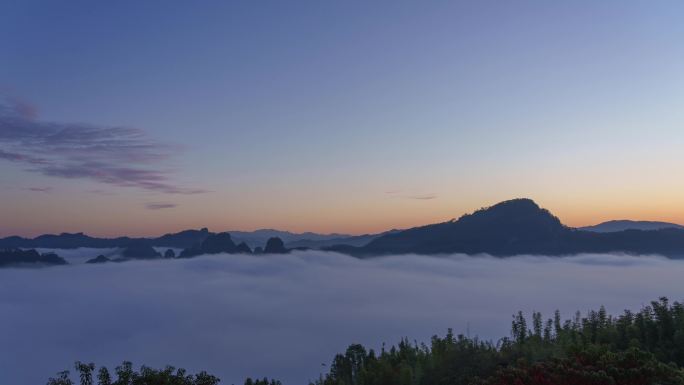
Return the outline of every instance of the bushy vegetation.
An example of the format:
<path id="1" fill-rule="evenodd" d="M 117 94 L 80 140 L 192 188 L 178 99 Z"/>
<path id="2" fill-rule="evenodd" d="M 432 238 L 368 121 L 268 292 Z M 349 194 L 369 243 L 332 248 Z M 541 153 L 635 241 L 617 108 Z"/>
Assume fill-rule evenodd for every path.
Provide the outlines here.
<path id="1" fill-rule="evenodd" d="M 684 384 L 684 304 L 676 302 L 672 304 L 664 297 L 637 312 L 627 311 L 616 317 L 608 315 L 603 307 L 582 317 L 578 312 L 573 319 L 562 321 L 558 311 L 550 318 L 545 320 L 540 313 L 533 313 L 529 320 L 521 312 L 513 317 L 510 337 L 503 338 L 495 343 L 454 334 L 450 329 L 444 337 L 434 336 L 428 344 L 419 344 L 406 339 L 388 349 L 384 347 L 378 352 L 358 344 L 350 345 L 344 354 L 339 354 L 333 359 L 329 372 L 309 385 L 571 385 L 669 385 Z M 215 385 L 219 382 L 217 378 L 203 372 L 196 375 L 187 375 L 184 370 L 171 368 L 156 370 L 142 367 L 139 372 L 133 371 L 130 363 L 125 363 L 114 371 L 118 380 L 112 380 L 106 368 L 100 368 L 97 375 L 98 385 Z M 76 363 L 82 385 L 93 385 L 94 364 Z M 68 372 L 64 372 L 56 379 L 50 379 L 47 385 L 72 385 Z M 257 380 L 247 379 L 244 385 L 280 385 L 279 381 L 265 379 Z"/>
<path id="2" fill-rule="evenodd" d="M 123 362 L 122 365 L 116 367 L 114 373 L 115 379 L 106 367 L 101 367 L 95 374 L 95 366 L 92 362 L 87 364 L 80 362 L 76 362 L 75 367 L 78 373 L 81 385 L 95 385 L 94 377 L 96 377 L 98 385 L 214 385 L 218 384 L 220 380 L 216 377 L 204 372 L 193 375 L 188 375 L 184 369 L 179 369 L 169 366 L 161 370 L 150 368 L 143 365 L 139 371 L 134 370 L 131 362 Z M 75 383 L 71 380 L 69 371 L 58 372 L 58 377 L 49 379 L 47 385 L 74 385 Z"/>
<path id="3" fill-rule="evenodd" d="M 627 385 L 652 384 L 684 384 L 684 305 L 678 303 L 670 304 L 665 297 L 636 313 L 628 311 L 617 317 L 608 316 L 604 308 L 589 312 L 584 318 L 577 314 L 574 319 L 562 321 L 559 312 L 545 322 L 540 313 L 533 313 L 530 326 L 521 312 L 515 315 L 512 323 L 511 336 L 494 343 L 454 335 L 450 330 L 444 338 L 434 336 L 429 344 L 411 343 L 405 339 L 395 347 L 384 349 L 377 353 L 360 345 L 351 345 L 346 352 L 335 357 L 328 374 L 316 381 L 314 385 L 401 385 L 514 384 L 518 385 L 567 384 L 623 384 Z"/>

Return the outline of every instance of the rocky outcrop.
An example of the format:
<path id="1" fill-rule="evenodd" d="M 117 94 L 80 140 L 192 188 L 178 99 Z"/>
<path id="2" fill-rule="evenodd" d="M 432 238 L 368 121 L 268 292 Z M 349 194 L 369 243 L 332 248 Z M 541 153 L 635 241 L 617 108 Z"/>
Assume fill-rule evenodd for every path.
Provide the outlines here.
<path id="1" fill-rule="evenodd" d="M 103 255 L 100 255 L 96 257 L 88 260 L 84 263 L 91 264 L 97 264 L 110 262 L 111 260 Z"/>
<path id="2" fill-rule="evenodd" d="M 0 267 L 3 267 L 19 265 L 21 266 L 26 265 L 66 265 L 68 262 L 54 253 L 40 254 L 35 250 L 7 249 L 5 250 L 0 250 Z"/>
<path id="3" fill-rule="evenodd" d="M 290 251 L 284 246 L 284 242 L 280 238 L 276 237 L 273 237 L 268 240 L 264 249 L 264 254 L 282 254 L 287 253 Z"/>

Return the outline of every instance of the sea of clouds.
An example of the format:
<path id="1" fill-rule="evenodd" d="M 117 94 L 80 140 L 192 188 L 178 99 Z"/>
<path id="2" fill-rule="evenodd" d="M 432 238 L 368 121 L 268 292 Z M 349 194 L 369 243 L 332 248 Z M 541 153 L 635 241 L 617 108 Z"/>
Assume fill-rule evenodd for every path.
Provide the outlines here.
<path id="1" fill-rule="evenodd" d="M 393 256 L 363 260 L 333 253 L 311 251 L 269 256 L 228 255 L 203 256 L 192 259 L 140 261 L 94 265 L 77 264 L 46 268 L 13 268 L 0 270 L 0 384 L 43 384 L 59 370 L 71 369 L 74 361 L 80 360 L 112 367 L 126 360 L 157 367 L 169 364 L 195 371 L 206 370 L 222 378 L 222 384 L 241 384 L 246 376 L 273 377 L 283 380 L 285 385 L 305 384 L 325 372 L 334 354 L 357 342 L 375 348 L 396 343 L 402 337 L 424 341 L 451 328 L 457 332 L 494 340 L 508 335 L 512 313 L 539 311 L 550 317 L 557 308 L 568 318 L 577 310 L 585 311 L 605 305 L 609 312 L 618 313 L 625 309 L 637 309 L 662 295 L 674 300 L 684 300 L 684 262 L 654 256 L 588 255 L 560 258 L 522 256 L 504 259 L 455 255 L 436 257 L 415 255 Z M 65 255 L 73 264 L 96 256 L 100 250 L 85 249 Z"/>

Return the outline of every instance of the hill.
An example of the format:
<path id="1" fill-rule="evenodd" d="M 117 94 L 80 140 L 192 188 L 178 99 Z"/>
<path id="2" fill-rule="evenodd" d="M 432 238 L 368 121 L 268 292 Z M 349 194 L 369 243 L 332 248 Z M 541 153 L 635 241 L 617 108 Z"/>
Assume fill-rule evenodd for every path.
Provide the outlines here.
<path id="1" fill-rule="evenodd" d="M 581 229 L 579 230 L 597 232 L 616 232 L 628 230 L 636 230 L 649 231 L 670 228 L 684 229 L 684 226 L 678 224 L 666 222 L 650 221 L 617 220 L 612 220 L 595 225 L 578 228 Z"/>
<path id="2" fill-rule="evenodd" d="M 53 253 L 41 254 L 34 250 L 6 249 L 8 250 L 0 250 L 0 267 L 19 266 L 42 266 L 65 265 L 68 263 L 62 258 Z"/>
<path id="3" fill-rule="evenodd" d="M 185 230 L 175 233 L 170 233 L 154 238 L 134 238 L 128 237 L 106 238 L 91 237 L 83 233 L 44 234 L 33 238 L 27 238 L 16 236 L 0 238 L 0 249 L 29 248 L 64 249 L 87 248 L 124 248 L 135 242 L 145 242 L 151 246 L 184 249 L 195 247 L 203 243 L 209 237 L 220 233 L 212 233 L 206 228 L 197 230 L 193 229 Z M 343 234 L 321 234 L 309 232 L 298 233 L 269 229 L 263 229 L 252 231 L 229 231 L 236 244 L 245 243 L 249 248 L 263 247 L 270 238 L 281 238 L 289 248 L 318 248 L 333 244 L 348 244 L 356 246 L 360 246 L 371 240 L 375 235 L 355 236 Z"/>
<path id="4" fill-rule="evenodd" d="M 558 218 L 529 199 L 514 199 L 481 209 L 453 221 L 418 227 L 378 237 L 363 247 L 335 246 L 326 249 L 361 256 L 406 253 L 431 254 L 454 253 L 476 254 L 483 253 L 499 256 L 508 256 L 522 254 L 549 255 L 567 255 L 581 253 L 597 253 L 618 252 L 638 254 L 658 254 L 675 258 L 684 258 L 684 229 L 668 228 L 650 231 L 632 230 L 600 233 L 571 228 L 563 225 Z"/>

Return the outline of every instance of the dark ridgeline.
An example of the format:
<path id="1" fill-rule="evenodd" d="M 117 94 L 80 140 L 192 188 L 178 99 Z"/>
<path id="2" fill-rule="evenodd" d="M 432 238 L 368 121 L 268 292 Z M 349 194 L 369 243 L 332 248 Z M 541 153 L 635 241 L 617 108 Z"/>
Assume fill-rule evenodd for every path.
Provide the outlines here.
<path id="1" fill-rule="evenodd" d="M 15 236 L 8 237 L 0 239 L 0 249 L 17 248 L 40 248 L 71 249 L 84 247 L 91 248 L 124 248 L 135 242 L 146 242 L 152 246 L 163 247 L 186 248 L 203 241 L 211 234 L 206 228 L 199 230 L 187 230 L 172 234 L 167 234 L 157 238 L 132 238 L 128 237 L 108 238 L 99 238 L 91 237 L 82 233 L 64 233 L 57 235 L 50 234 L 42 235 L 32 239 Z"/>
<path id="2" fill-rule="evenodd" d="M 252 254 L 252 250 L 251 249 L 245 242 L 240 242 L 242 243 L 238 244 L 236 249 L 238 253 L 247 254 Z"/>
<path id="3" fill-rule="evenodd" d="M 64 233 L 57 235 L 49 234 L 41 235 L 32 239 L 15 236 L 0 239 L 0 249 L 19 248 L 42 248 L 69 249 L 81 247 L 96 248 L 110 248 L 123 247 L 132 241 L 130 237 L 107 238 L 97 238 L 91 237 L 82 233 Z"/>
<path id="4" fill-rule="evenodd" d="M 684 258 L 684 230 L 681 226 L 656 222 L 610 222 L 604 226 L 594 226 L 591 231 L 567 227 L 556 217 L 529 199 L 513 199 L 463 216 L 457 220 L 413 228 L 401 231 L 393 230 L 382 234 L 353 237 L 338 237 L 334 234 L 315 237 L 311 233 L 297 234 L 282 232 L 293 240 L 291 245 L 279 237 L 269 237 L 265 247 L 255 246 L 253 252 L 248 242 L 237 240 L 229 233 L 211 233 L 206 228 L 199 230 L 188 230 L 151 239 L 141 238 L 136 239 L 125 237 L 109 239 L 93 238 L 83 234 L 44 235 L 33 239 L 14 237 L 0 239 L 0 248 L 69 248 L 82 247 L 105 248 L 124 248 L 124 259 L 145 259 L 162 257 L 151 246 L 185 248 L 179 255 L 184 258 L 203 254 L 234 253 L 282 253 L 314 247 L 361 257 L 405 253 L 428 254 L 454 253 L 477 254 L 484 253 L 502 257 L 520 254 L 549 255 L 553 256 L 589 253 L 622 252 L 632 254 L 658 254 L 673 258 Z M 243 237 L 250 233 L 256 239 L 266 234 L 279 233 L 275 230 L 259 230 L 251 233 L 239 232 Z M 314 239 L 295 239 L 296 236 L 306 236 Z M 627 227 L 641 228 L 613 231 Z M 167 252 L 166 257 L 171 259 L 171 254 Z M 338 241 L 342 244 L 328 245 Z"/>
<path id="5" fill-rule="evenodd" d="M 156 259 L 162 257 L 161 253 L 157 252 L 152 246 L 150 242 L 146 240 L 133 240 L 125 247 L 121 254 L 124 259 Z"/>
<path id="6" fill-rule="evenodd" d="M 169 233 L 157 238 L 151 239 L 154 246 L 180 248 L 182 249 L 191 247 L 196 244 L 203 242 L 208 237 L 212 235 L 206 227 L 199 230 L 186 230 L 176 233 Z"/>
<path id="7" fill-rule="evenodd" d="M 283 241 L 280 238 L 274 237 L 268 239 L 263 252 L 265 254 L 282 254 L 290 252 L 285 246 Z"/>
<path id="8" fill-rule="evenodd" d="M 0 249 L 7 248 L 41 248 L 70 249 L 82 247 L 95 248 L 124 248 L 134 241 L 148 241 L 152 246 L 159 247 L 185 249 L 195 247 L 202 244 L 207 238 L 217 234 L 210 232 L 206 227 L 199 230 L 186 230 L 175 233 L 171 233 L 155 238 L 132 238 L 128 237 L 108 238 L 99 238 L 91 237 L 82 233 L 63 233 L 58 235 L 46 234 L 32 239 L 15 236 L 0 238 Z M 381 234 L 370 234 L 358 236 L 352 236 L 341 234 L 292 233 L 278 230 L 263 229 L 249 232 L 239 231 L 230 232 L 232 239 L 236 244 L 243 243 L 251 249 L 255 247 L 264 245 L 268 239 L 276 237 L 282 239 L 288 248 L 318 248 L 338 244 L 346 244 L 360 247 Z"/>
<path id="9" fill-rule="evenodd" d="M 414 228 L 378 237 L 364 247 L 338 246 L 329 247 L 324 249 L 365 257 L 377 255 L 410 253 L 425 254 L 455 253 L 476 254 L 484 253 L 502 257 L 520 254 L 547 255 L 568 255 L 580 253 L 596 253 L 619 252 L 634 254 L 659 254 L 674 258 L 684 258 L 684 230 L 675 228 L 667 228 L 649 231 L 635 230 L 601 233 L 580 230 L 563 225 L 558 218 L 529 199 L 513 199 L 463 216 L 457 220 Z"/>
<path id="10" fill-rule="evenodd" d="M 232 236 L 228 233 L 219 233 L 210 235 L 201 243 L 186 249 L 180 253 L 179 258 L 188 258 L 206 254 L 253 254 L 252 250 L 244 241 L 237 245 L 235 243 Z M 288 252 L 283 245 L 283 241 L 279 238 L 272 238 L 267 241 L 266 248 L 268 249 L 269 242 L 275 245 L 281 245 L 278 247 L 273 245 L 270 247 L 275 247 L 274 250 L 281 250 L 281 248 Z M 258 254 L 261 252 L 254 252 Z M 262 248 L 256 248 L 260 250 Z"/>
<path id="11" fill-rule="evenodd" d="M 523 253 L 545 253 L 554 252 L 557 241 L 567 229 L 561 224 L 560 220 L 528 199 L 518 199 L 500 203 L 494 206 L 462 216 L 459 220 L 419 227 L 379 237 L 361 249 L 373 253 L 422 253 L 426 254 L 460 252 L 470 254 L 487 252 L 496 255 Z"/>
<path id="12" fill-rule="evenodd" d="M 111 260 L 103 255 L 99 255 L 96 257 L 88 260 L 84 263 L 91 264 L 97 264 L 110 262 Z"/>
<path id="13" fill-rule="evenodd" d="M 286 247 L 293 249 L 319 249 L 332 246 L 343 245 L 358 247 L 364 246 L 374 239 L 384 235 L 398 232 L 399 230 L 394 229 L 389 231 L 377 234 L 368 234 L 353 236 L 349 236 L 326 239 L 308 239 L 308 238 L 290 241 L 291 242 L 286 242 Z"/>
<path id="14" fill-rule="evenodd" d="M 242 242 L 238 245 L 236 245 L 232 238 L 231 234 L 226 232 L 222 233 L 214 234 L 208 236 L 203 242 L 192 247 L 184 250 L 180 253 L 179 258 L 187 258 L 207 254 L 217 254 L 221 253 L 232 254 L 252 254 L 252 251 L 248 245 L 244 242 Z"/>
<path id="15" fill-rule="evenodd" d="M 34 250 L 7 249 L 5 250 L 0 250 L 0 267 L 31 265 L 37 266 L 44 265 L 48 266 L 59 265 L 66 265 L 68 262 L 54 253 L 41 254 Z"/>
<path id="16" fill-rule="evenodd" d="M 670 228 L 684 229 L 684 226 L 668 222 L 648 221 L 617 220 L 616 220 L 610 220 L 612 221 L 603 222 L 596 225 L 577 228 L 580 230 L 596 232 L 616 232 L 630 230 L 643 230 L 645 231 L 658 230 Z"/>
<path id="17" fill-rule="evenodd" d="M 229 233 L 220 233 L 207 237 L 201 244 L 201 250 L 202 254 L 232 253 L 234 253 L 237 251 L 237 247 Z"/>

